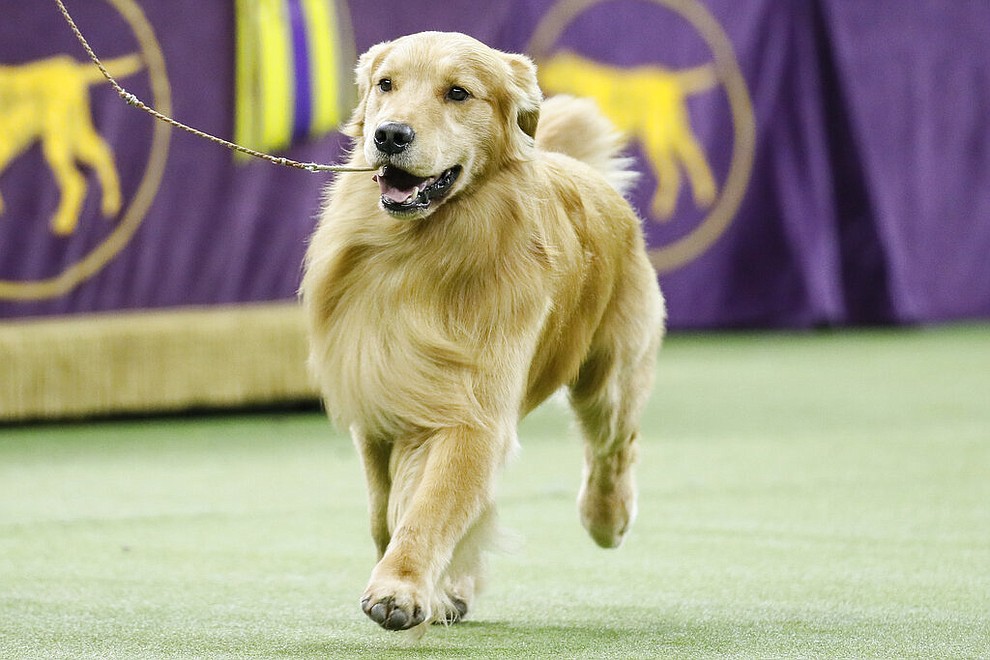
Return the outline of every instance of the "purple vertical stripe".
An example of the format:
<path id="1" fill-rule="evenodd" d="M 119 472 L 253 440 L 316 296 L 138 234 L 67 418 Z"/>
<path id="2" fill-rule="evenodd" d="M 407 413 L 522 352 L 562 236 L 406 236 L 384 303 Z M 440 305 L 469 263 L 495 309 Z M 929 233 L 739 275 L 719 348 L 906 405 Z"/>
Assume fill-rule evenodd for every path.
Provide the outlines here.
<path id="1" fill-rule="evenodd" d="M 312 112 L 312 95 L 310 65 L 306 25 L 301 0 L 287 0 L 293 53 L 295 100 L 293 116 L 293 139 L 305 138 L 310 131 Z"/>

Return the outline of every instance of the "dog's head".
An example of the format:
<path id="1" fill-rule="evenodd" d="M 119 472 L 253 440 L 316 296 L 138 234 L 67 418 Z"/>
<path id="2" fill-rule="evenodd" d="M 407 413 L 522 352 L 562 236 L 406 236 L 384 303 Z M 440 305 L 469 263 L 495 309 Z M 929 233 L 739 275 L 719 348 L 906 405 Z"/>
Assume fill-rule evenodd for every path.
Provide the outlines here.
<path id="1" fill-rule="evenodd" d="M 487 172 L 515 160 L 530 159 L 542 95 L 537 84 L 535 66 L 527 57 L 499 52 L 464 34 L 425 32 L 376 45 L 362 55 L 355 70 L 360 100 L 345 130 L 372 166 L 379 168 L 376 178 L 380 187 L 382 209 L 394 216 L 417 218 L 428 216 L 446 201 L 463 192 Z"/>

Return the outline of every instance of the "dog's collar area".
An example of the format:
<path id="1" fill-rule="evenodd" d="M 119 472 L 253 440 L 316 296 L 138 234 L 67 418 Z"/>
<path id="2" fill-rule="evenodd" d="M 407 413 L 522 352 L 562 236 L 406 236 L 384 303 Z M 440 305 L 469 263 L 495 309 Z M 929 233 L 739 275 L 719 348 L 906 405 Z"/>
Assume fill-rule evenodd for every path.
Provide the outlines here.
<path id="1" fill-rule="evenodd" d="M 400 215 L 423 210 L 429 207 L 432 202 L 442 199 L 450 190 L 462 169 L 461 165 L 456 165 L 435 176 L 421 177 L 395 167 L 386 164 L 373 178 L 379 185 L 381 193 L 381 203 L 388 212 Z"/>

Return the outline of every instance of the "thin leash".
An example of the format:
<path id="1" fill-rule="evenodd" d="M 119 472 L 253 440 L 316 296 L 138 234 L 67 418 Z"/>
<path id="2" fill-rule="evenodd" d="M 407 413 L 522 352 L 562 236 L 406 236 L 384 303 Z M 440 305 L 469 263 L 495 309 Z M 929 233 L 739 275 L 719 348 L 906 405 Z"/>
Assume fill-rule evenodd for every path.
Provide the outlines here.
<path id="1" fill-rule="evenodd" d="M 177 121 L 153 109 L 122 87 L 109 72 L 98 57 L 70 15 L 62 0 L 55 0 L 64 18 L 89 57 L 121 98 L 128 104 L 144 111 L 161 121 L 226 148 L 279 165 L 291 167 L 311 172 L 363 172 L 374 171 L 375 168 L 365 167 L 354 167 L 313 163 L 305 163 L 254 150 L 220 138 Z"/>

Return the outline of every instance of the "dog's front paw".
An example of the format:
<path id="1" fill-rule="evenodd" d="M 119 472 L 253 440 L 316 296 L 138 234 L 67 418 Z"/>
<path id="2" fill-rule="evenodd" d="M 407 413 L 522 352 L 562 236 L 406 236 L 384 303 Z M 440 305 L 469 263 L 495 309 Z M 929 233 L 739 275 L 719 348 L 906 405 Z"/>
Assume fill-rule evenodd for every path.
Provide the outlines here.
<path id="1" fill-rule="evenodd" d="M 389 581 L 379 582 L 373 579 L 362 598 L 361 607 L 366 615 L 385 629 L 398 631 L 412 628 L 422 623 L 430 617 L 428 600 L 417 594 L 418 590 L 406 583 L 399 581 Z"/>
<path id="2" fill-rule="evenodd" d="M 384 628 L 390 630 L 405 630 L 413 627 L 421 623 L 425 620 L 421 607 L 416 605 L 399 605 L 394 597 L 387 596 L 376 599 L 369 597 L 363 598 L 361 602 L 363 610 L 367 616 Z"/>

